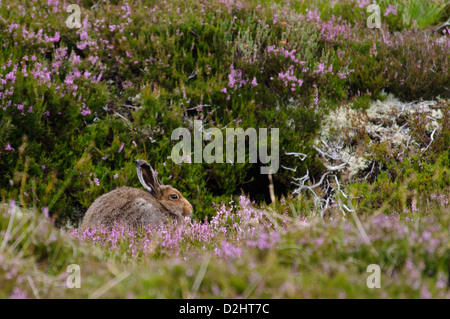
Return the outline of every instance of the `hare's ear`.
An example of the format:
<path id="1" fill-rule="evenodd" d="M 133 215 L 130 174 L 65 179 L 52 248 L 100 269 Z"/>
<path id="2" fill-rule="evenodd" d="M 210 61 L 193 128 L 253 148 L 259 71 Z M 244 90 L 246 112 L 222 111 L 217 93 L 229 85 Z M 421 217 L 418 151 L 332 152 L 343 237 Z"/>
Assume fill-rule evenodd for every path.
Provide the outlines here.
<path id="1" fill-rule="evenodd" d="M 145 189 L 146 189 L 152 194 L 156 196 L 159 192 L 160 185 L 159 181 L 157 177 L 157 172 L 145 161 L 140 159 L 136 161 L 136 165 L 137 173 L 139 180 Z"/>

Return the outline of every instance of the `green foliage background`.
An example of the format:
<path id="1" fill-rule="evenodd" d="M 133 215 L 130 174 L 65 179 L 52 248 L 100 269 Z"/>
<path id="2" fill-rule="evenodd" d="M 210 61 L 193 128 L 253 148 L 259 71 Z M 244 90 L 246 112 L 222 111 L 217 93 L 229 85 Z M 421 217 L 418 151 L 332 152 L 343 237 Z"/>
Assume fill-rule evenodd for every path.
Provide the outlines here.
<path id="1" fill-rule="evenodd" d="M 0 6 L 1 75 L 4 79 L 16 63 L 37 69 L 29 59 L 34 55 L 41 68 L 54 69 L 60 50 L 65 50 L 67 59 L 62 59 L 57 73 L 52 73 L 49 83 L 19 71 L 13 85 L 12 106 L 6 107 L 9 99 L 2 99 L 0 114 L 0 185 L 2 198 L 20 198 L 22 206 L 50 207 L 52 215 L 62 222 L 68 220 L 77 223 L 89 205 L 100 195 L 122 185 L 139 186 L 134 169 L 134 160 L 141 157 L 152 163 L 165 183 L 173 184 L 195 205 L 197 218 L 215 214 L 211 204 L 245 192 L 258 201 L 268 201 L 268 179 L 259 174 L 259 164 L 190 164 L 176 165 L 168 158 L 175 142 L 169 139 L 174 128 L 187 127 L 192 131 L 192 121 L 200 118 L 207 127 L 278 127 L 280 131 L 280 163 L 287 167 L 299 167 L 298 174 L 304 174 L 307 166 L 312 176 L 320 176 L 323 168 L 310 146 L 320 126 L 323 115 L 340 104 L 351 101 L 362 109 L 384 89 L 407 101 L 449 95 L 448 56 L 445 46 L 431 45 L 441 36 L 431 29 L 448 18 L 448 7 L 441 1 L 382 1 L 381 13 L 390 5 L 397 5 L 397 14 L 384 17 L 382 31 L 365 28 L 367 13 L 356 1 L 342 1 L 331 7 L 328 1 L 259 2 L 247 1 L 240 6 L 214 1 L 159 2 L 155 1 L 104 1 L 93 10 L 94 1 L 80 1 L 84 28 L 71 30 L 65 24 L 68 14 L 60 8 L 55 13 L 52 5 L 45 2 L 19 1 L 16 5 L 4 0 Z M 278 196 L 292 191 L 292 173 L 281 169 L 273 178 Z M 254 77 L 259 85 L 254 87 L 248 83 L 234 91 L 228 85 L 231 64 L 250 82 Z M 280 72 L 286 72 L 291 67 L 304 82 L 294 92 L 277 77 Z M 75 69 L 102 77 L 95 83 L 82 77 L 75 78 L 76 92 L 65 82 Z M 52 37 L 59 32 L 58 41 L 35 41 L 23 32 L 21 28 Z M 312 155 L 304 162 L 284 154 L 295 151 Z M 305 66 L 295 63 L 281 53 L 281 48 L 294 54 Z M 333 68 L 333 73 L 313 73 L 320 63 Z M 22 111 L 13 105 L 25 103 L 25 108 L 32 106 L 33 112 Z M 83 29 L 89 45 L 80 50 Z M 337 70 L 349 70 L 347 78 L 338 77 Z M 85 116 L 81 114 L 82 104 L 92 112 Z M 333 25 L 339 25 L 348 31 L 333 31 Z M 278 53 L 267 51 L 272 44 L 276 46 Z M 72 62 L 76 54 L 80 59 L 79 65 Z M 383 39 L 390 35 L 392 46 Z M 94 64 L 89 59 L 94 57 L 101 61 Z M 310 72 L 302 72 L 302 67 L 308 67 Z M 378 54 L 370 53 L 374 45 Z M 15 150 L 6 151 L 7 144 Z M 313 19 L 321 17 L 320 23 Z"/>

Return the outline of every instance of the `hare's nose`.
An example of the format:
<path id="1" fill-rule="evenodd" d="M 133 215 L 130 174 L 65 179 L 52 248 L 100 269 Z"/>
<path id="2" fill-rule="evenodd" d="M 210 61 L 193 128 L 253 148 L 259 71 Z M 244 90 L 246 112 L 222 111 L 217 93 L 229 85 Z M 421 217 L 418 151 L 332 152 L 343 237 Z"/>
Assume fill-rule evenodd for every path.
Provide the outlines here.
<path id="1" fill-rule="evenodd" d="M 194 209 L 193 204 L 192 204 L 188 202 L 188 206 L 186 206 L 184 211 L 184 215 L 189 217 L 192 218 Z"/>

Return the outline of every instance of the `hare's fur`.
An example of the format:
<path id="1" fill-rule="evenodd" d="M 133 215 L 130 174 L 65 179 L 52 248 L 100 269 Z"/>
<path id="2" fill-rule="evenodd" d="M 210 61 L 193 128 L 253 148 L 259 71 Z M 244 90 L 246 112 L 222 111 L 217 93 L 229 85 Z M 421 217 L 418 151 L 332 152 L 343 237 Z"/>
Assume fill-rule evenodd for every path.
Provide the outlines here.
<path id="1" fill-rule="evenodd" d="M 181 221 L 192 213 L 192 206 L 182 195 L 179 191 L 168 185 L 160 185 L 156 176 L 156 174 L 148 163 L 142 160 L 138 160 L 136 164 L 139 179 L 143 185 L 147 190 L 128 187 L 121 187 L 99 197 L 94 202 L 89 208 L 84 217 L 81 226 L 81 231 L 101 225 L 110 229 L 116 223 L 123 223 L 128 226 L 135 228 L 146 225 L 153 225 L 161 223 L 165 223 L 172 219 Z"/>

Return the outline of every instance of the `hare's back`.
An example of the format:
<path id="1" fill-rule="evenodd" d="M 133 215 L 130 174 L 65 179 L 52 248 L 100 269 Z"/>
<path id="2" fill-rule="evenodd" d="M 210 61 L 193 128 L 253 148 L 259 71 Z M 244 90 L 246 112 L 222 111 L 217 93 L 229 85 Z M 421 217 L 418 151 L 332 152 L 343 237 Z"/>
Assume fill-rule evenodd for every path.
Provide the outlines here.
<path id="1" fill-rule="evenodd" d="M 112 227 L 115 222 L 124 223 L 129 226 L 134 227 L 143 224 L 154 224 L 168 219 L 165 213 L 164 207 L 149 193 L 141 189 L 126 187 L 121 187 L 99 197 L 89 208 L 83 220 L 81 228 L 82 231 L 89 227 L 95 227 L 101 224 L 106 227 Z"/>

